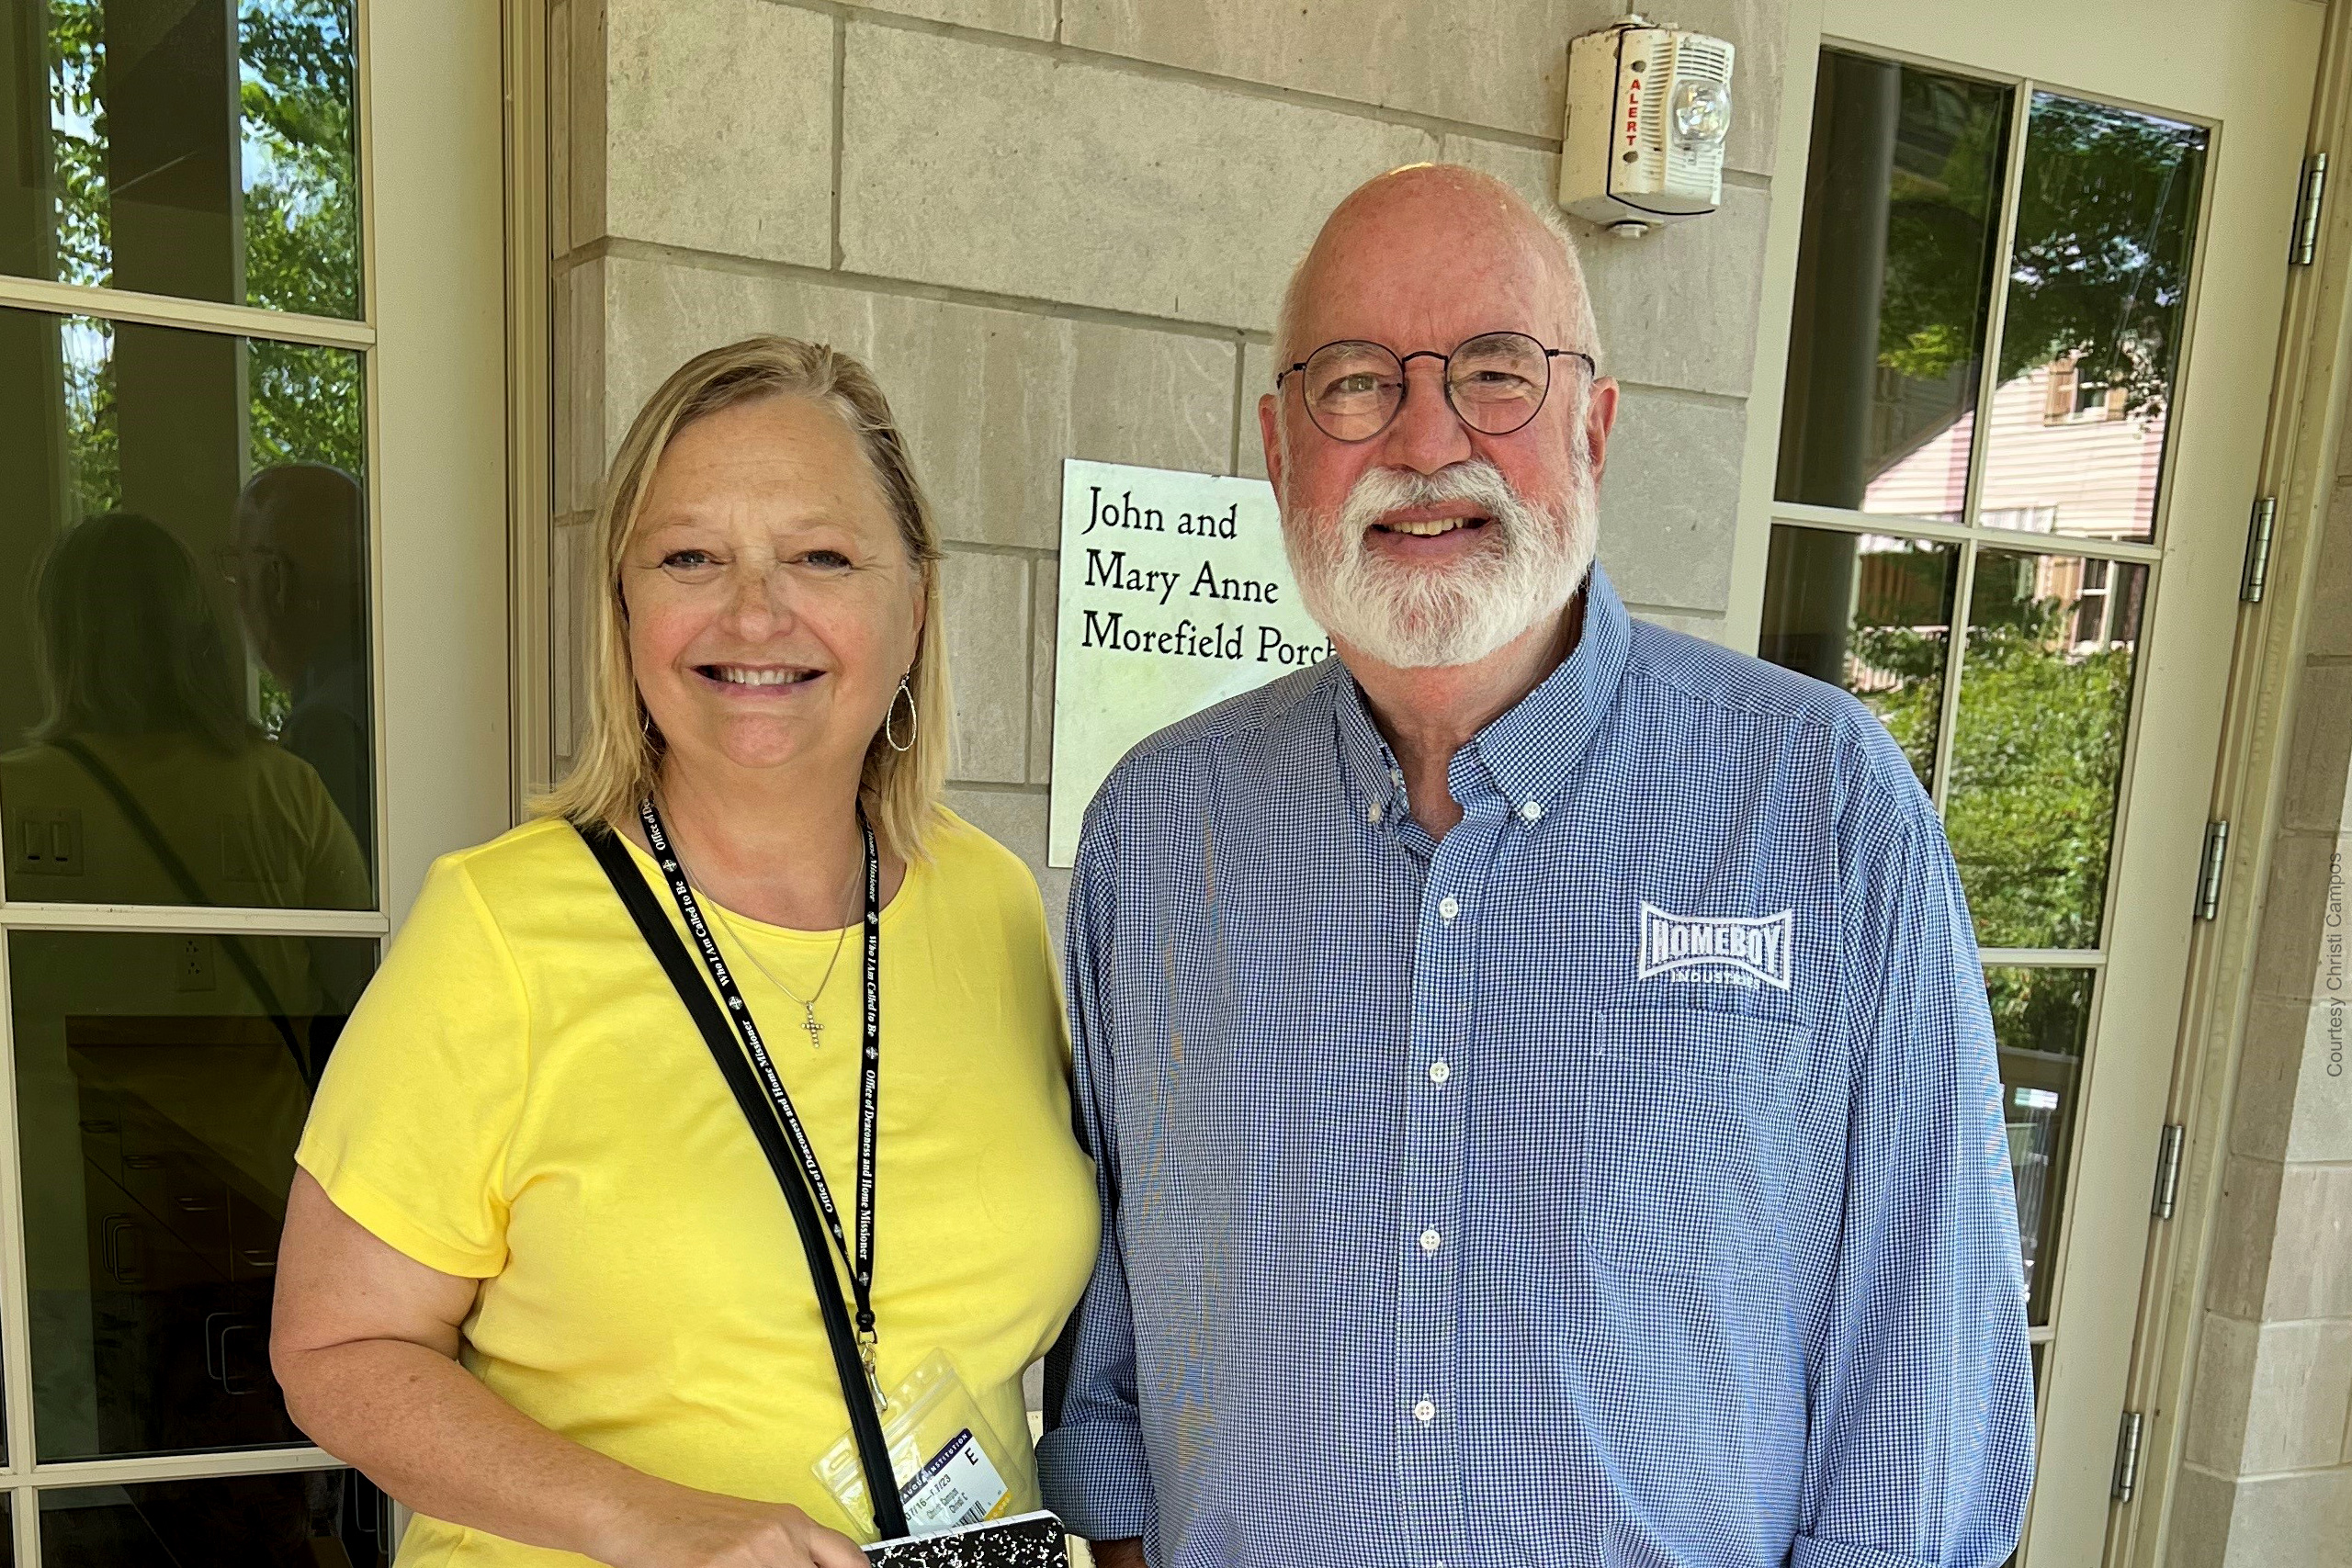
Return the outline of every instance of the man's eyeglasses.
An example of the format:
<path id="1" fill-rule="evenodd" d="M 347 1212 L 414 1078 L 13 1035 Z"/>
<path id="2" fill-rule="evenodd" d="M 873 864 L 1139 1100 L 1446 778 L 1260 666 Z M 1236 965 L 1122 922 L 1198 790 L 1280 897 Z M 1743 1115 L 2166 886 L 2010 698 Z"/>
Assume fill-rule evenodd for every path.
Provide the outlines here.
<path id="1" fill-rule="evenodd" d="M 1548 348 L 1529 334 L 1501 331 L 1471 337 L 1448 355 L 1426 349 L 1401 355 L 1379 343 L 1351 339 L 1326 344 L 1276 376 L 1276 388 L 1292 376 L 1298 376 L 1306 409 L 1317 428 L 1334 440 L 1353 444 L 1372 439 L 1387 427 L 1402 406 L 1407 391 L 1405 367 L 1415 358 L 1438 359 L 1446 402 L 1469 428 L 1492 435 L 1508 434 L 1533 420 L 1548 392 L 1552 359 L 1565 356 L 1582 361 L 1589 376 L 1598 374 L 1594 358 L 1580 351 Z"/>

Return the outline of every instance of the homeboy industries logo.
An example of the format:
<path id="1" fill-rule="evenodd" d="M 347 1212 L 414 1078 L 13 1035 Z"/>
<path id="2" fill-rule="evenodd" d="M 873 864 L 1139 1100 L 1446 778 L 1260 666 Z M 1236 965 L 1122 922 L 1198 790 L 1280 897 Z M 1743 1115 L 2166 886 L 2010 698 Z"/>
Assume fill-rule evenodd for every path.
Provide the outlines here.
<path id="1" fill-rule="evenodd" d="M 1790 909 L 1758 918 L 1693 918 L 1675 915 L 1645 901 L 1641 905 L 1637 979 L 1666 977 L 1679 983 L 1725 983 L 1753 987 L 1760 983 L 1786 991 L 1791 984 L 1791 942 L 1794 913 Z"/>

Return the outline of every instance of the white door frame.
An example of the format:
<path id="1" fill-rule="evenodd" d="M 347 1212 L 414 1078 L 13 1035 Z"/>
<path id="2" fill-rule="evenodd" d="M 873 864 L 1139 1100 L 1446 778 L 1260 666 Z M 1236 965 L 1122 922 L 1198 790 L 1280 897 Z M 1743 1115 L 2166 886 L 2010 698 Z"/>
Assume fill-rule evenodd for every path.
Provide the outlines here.
<path id="1" fill-rule="evenodd" d="M 474 0 L 375 0 L 363 6 L 363 125 L 374 133 L 369 169 L 369 318 L 377 327 L 371 427 L 379 611 L 378 671 L 386 820 L 382 908 L 395 926 L 407 910 L 434 856 L 493 837 L 512 823 L 505 159 L 502 7 Z"/>

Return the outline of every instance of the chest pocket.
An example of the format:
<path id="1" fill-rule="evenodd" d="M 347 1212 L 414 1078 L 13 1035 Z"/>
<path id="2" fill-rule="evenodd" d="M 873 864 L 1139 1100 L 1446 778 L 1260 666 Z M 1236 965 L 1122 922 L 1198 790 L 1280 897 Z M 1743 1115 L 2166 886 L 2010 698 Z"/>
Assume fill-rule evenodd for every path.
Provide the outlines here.
<path id="1" fill-rule="evenodd" d="M 1808 1036 L 1801 1024 L 1713 1010 L 1657 1008 L 1613 1010 L 1599 1014 L 1584 1114 L 1584 1239 L 1594 1262 L 1606 1269 L 1638 1274 L 1721 1279 L 1748 1276 L 1771 1267 L 1781 1252 L 1784 1185 L 1782 1149 L 1793 1077 L 1802 1068 Z"/>

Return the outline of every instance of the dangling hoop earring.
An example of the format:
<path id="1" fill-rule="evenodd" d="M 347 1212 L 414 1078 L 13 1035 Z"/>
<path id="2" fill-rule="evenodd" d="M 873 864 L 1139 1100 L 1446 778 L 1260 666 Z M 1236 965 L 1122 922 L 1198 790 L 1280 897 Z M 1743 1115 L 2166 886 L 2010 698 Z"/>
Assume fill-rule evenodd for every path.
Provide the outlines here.
<path id="1" fill-rule="evenodd" d="M 886 714 L 883 734 L 886 740 L 894 750 L 902 754 L 910 750 L 915 733 L 919 724 L 919 713 L 907 678 L 903 677 Z M 902 696 L 905 700 L 910 713 L 910 739 L 904 743 L 899 743 L 893 731 L 898 701 Z"/>

